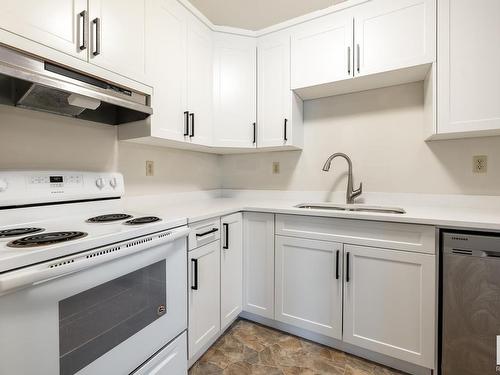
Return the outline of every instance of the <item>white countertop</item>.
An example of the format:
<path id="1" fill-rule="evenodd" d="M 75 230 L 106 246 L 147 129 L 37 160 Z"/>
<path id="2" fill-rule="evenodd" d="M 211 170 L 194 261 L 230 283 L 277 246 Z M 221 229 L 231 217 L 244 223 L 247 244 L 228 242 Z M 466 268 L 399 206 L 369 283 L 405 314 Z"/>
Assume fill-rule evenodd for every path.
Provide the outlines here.
<path id="1" fill-rule="evenodd" d="M 402 207 L 407 213 L 399 214 L 325 210 L 296 208 L 295 205 L 306 202 L 321 202 L 321 200 L 307 199 L 303 196 L 290 198 L 287 194 L 271 193 L 250 194 L 246 193 L 241 194 L 232 192 L 232 197 L 224 197 L 217 194 L 202 197 L 195 195 L 188 199 L 171 199 L 167 196 L 156 196 L 134 197 L 127 201 L 127 205 L 132 209 L 136 209 L 140 206 L 141 211 L 161 216 L 186 217 L 189 223 L 242 211 L 264 212 L 313 216 L 406 223 L 423 224 L 444 227 L 454 227 L 468 229 L 500 230 L 500 197 L 477 197 L 477 202 L 472 201 L 470 196 L 442 196 L 438 197 L 432 196 L 422 196 L 420 202 L 417 195 L 406 196 L 406 199 L 395 200 L 390 203 L 381 196 L 370 197 L 368 204 L 395 207 Z M 457 202 L 462 202 L 464 206 L 458 206 Z"/>

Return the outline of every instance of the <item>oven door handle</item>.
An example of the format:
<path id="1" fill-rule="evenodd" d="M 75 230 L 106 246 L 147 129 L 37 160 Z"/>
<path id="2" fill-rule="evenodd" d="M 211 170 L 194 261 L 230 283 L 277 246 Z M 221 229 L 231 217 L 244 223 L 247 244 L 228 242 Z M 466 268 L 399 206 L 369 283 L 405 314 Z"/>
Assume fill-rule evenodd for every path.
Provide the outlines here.
<path id="1" fill-rule="evenodd" d="M 0 296 L 8 292 L 32 285 L 37 285 L 111 261 L 146 250 L 156 246 L 171 242 L 188 236 L 190 230 L 186 227 L 182 227 L 153 234 L 107 246 L 64 257 L 32 266 L 0 274 Z"/>

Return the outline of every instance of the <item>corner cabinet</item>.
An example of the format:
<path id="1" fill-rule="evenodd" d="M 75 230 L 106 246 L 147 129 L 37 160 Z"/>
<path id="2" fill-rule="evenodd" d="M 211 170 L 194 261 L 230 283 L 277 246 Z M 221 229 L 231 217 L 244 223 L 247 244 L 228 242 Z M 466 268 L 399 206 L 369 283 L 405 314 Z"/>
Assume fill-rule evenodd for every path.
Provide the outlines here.
<path id="1" fill-rule="evenodd" d="M 221 329 L 223 330 L 229 326 L 239 315 L 242 311 L 243 293 L 243 235 L 242 213 L 235 213 L 221 218 L 221 228 L 222 228 L 220 269 L 221 289 Z"/>
<path id="2" fill-rule="evenodd" d="M 433 368 L 434 364 L 435 332 L 436 328 L 435 323 L 435 255 L 412 253 L 371 247 L 344 245 L 345 282 L 344 287 L 344 323 L 343 340 L 348 343 L 428 368 Z"/>
<path id="3" fill-rule="evenodd" d="M 221 147 L 255 148 L 257 144 L 256 133 L 256 115 L 257 109 L 256 102 L 257 96 L 256 57 L 256 38 L 216 32 L 214 36 L 214 125 L 214 146 Z"/>
<path id="4" fill-rule="evenodd" d="M 500 29 L 500 0 L 484 0 L 477 2 L 462 0 L 438 0 L 438 51 L 437 74 L 437 124 L 430 137 L 436 139 L 446 139 L 493 135 L 500 135 L 500 69 L 500 45 L 499 41 Z"/>
<path id="5" fill-rule="evenodd" d="M 245 212 L 243 218 L 243 310 L 270 319 L 274 319 L 274 214 Z"/>
<path id="6" fill-rule="evenodd" d="M 288 33 L 278 33 L 278 35 L 272 34 L 258 39 L 258 101 L 257 130 L 259 147 L 276 147 L 301 148 L 303 143 L 302 125 L 303 119 L 303 101 L 291 91 L 290 82 L 290 37 Z"/>
<path id="7" fill-rule="evenodd" d="M 342 339 L 342 244 L 308 239 L 276 236 L 275 275 L 275 319 L 283 322 L 337 339 Z"/>

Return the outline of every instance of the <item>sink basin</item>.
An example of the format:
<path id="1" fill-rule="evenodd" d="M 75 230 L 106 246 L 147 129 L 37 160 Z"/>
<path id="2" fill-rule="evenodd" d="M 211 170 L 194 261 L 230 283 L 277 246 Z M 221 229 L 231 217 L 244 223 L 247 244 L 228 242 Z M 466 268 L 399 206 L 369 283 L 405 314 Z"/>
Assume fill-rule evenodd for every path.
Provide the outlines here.
<path id="1" fill-rule="evenodd" d="M 294 207 L 306 209 L 331 210 L 343 211 L 366 212 L 382 213 L 393 214 L 404 214 L 406 213 L 404 209 L 396 207 L 375 206 L 371 206 L 360 204 L 343 204 L 321 203 L 301 203 Z"/>

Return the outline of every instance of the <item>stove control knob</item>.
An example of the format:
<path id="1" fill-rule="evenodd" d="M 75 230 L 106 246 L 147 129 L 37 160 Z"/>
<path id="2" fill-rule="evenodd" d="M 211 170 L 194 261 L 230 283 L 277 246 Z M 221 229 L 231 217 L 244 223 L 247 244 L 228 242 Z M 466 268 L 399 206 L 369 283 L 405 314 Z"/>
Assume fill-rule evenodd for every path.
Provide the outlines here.
<path id="1" fill-rule="evenodd" d="M 0 192 L 2 192 L 6 191 L 8 187 L 8 183 L 7 180 L 3 179 L 0 179 Z"/>
<path id="2" fill-rule="evenodd" d="M 117 177 L 114 177 L 110 179 L 109 184 L 114 190 L 117 187 L 118 183 L 117 179 L 115 178 Z"/>
<path id="3" fill-rule="evenodd" d="M 96 182 L 96 186 L 100 189 L 103 189 L 105 185 L 105 180 L 102 178 L 97 178 L 95 184 Z"/>

